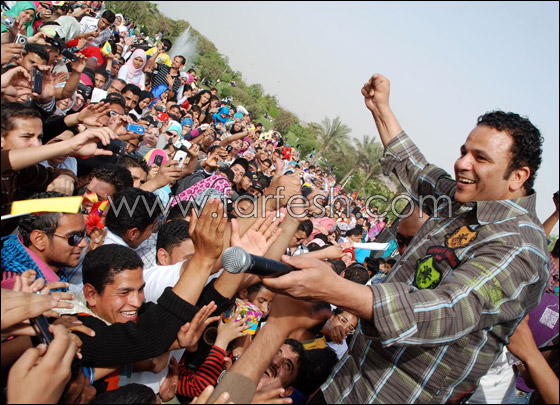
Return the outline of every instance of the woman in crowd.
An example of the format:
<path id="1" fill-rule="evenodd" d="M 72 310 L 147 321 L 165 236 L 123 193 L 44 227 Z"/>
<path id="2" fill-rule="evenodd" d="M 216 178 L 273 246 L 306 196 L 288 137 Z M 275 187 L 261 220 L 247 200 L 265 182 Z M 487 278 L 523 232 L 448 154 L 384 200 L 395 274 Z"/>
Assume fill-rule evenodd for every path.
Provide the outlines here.
<path id="1" fill-rule="evenodd" d="M 119 71 L 118 78 L 124 80 L 128 84 L 134 84 L 138 86 L 141 90 L 145 90 L 145 74 L 143 71 L 147 61 L 147 56 L 144 50 L 140 49 L 136 49 L 132 54 L 128 61 L 121 67 Z"/>

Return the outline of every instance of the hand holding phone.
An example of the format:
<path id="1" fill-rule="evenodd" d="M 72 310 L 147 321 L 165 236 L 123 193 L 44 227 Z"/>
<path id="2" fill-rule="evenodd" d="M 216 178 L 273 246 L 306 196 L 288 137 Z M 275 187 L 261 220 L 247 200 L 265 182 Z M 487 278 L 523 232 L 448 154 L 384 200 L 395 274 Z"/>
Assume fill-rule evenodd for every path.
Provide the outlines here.
<path id="1" fill-rule="evenodd" d="M 43 72 L 36 67 L 33 67 L 32 76 L 32 92 L 34 92 L 38 94 L 42 94 L 43 82 Z"/>
<path id="2" fill-rule="evenodd" d="M 30 319 L 31 324 L 38 335 L 36 340 L 48 346 L 52 342 L 53 338 L 52 334 L 49 330 L 49 326 L 50 324 L 44 315 L 40 315 L 37 317 Z"/>
<path id="3" fill-rule="evenodd" d="M 143 126 L 135 124 L 129 124 L 131 123 L 127 124 L 126 129 L 128 131 L 134 132 L 138 134 L 142 135 L 145 133 L 145 129 Z"/>

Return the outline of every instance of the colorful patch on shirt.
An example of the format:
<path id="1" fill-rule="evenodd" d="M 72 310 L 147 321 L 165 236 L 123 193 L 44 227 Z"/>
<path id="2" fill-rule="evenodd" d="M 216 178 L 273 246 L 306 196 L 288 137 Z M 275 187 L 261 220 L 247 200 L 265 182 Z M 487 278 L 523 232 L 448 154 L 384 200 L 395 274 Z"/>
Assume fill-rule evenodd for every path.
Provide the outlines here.
<path id="1" fill-rule="evenodd" d="M 474 231 L 470 226 L 466 225 L 461 227 L 456 230 L 451 234 L 445 234 L 446 241 L 445 243 L 448 248 L 455 249 L 460 248 L 466 246 L 476 239 L 478 232 Z"/>
<path id="2" fill-rule="evenodd" d="M 414 284 L 417 288 L 422 289 L 433 289 L 437 287 L 441 281 L 442 273 L 440 269 L 438 268 L 433 256 L 428 256 L 423 259 L 418 260 L 417 265 L 417 269 L 415 277 Z"/>
<path id="3" fill-rule="evenodd" d="M 459 266 L 460 262 L 455 254 L 453 249 L 441 246 L 433 246 L 427 249 L 427 255 L 433 256 L 438 263 L 444 261 L 446 261 L 454 270 Z"/>

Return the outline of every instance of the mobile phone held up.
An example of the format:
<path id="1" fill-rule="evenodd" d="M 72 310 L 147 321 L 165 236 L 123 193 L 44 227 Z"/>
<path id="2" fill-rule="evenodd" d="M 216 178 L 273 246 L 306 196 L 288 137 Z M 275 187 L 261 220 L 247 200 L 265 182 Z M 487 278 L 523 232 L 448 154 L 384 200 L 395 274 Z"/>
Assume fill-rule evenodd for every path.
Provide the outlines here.
<path id="1" fill-rule="evenodd" d="M 43 72 L 36 67 L 33 67 L 32 74 L 32 92 L 34 92 L 38 94 L 42 94 L 43 80 Z"/>
<path id="2" fill-rule="evenodd" d="M 179 150 L 174 154 L 173 159 L 173 160 L 178 161 L 178 166 L 180 169 L 183 165 L 185 160 L 188 155 L 189 154 L 185 151 L 183 150 Z"/>
<path id="3" fill-rule="evenodd" d="M 37 335 L 34 340 L 35 340 L 34 344 L 36 345 L 42 343 L 48 346 L 52 342 L 53 338 L 54 338 L 52 334 L 49 330 L 49 326 L 50 324 L 47 319 L 44 315 L 40 315 L 40 316 L 30 319 L 31 324 L 35 331 Z"/>
<path id="4" fill-rule="evenodd" d="M 126 129 L 128 131 L 134 132 L 138 134 L 142 135 L 145 133 L 145 129 L 143 126 L 134 124 L 127 124 Z"/>

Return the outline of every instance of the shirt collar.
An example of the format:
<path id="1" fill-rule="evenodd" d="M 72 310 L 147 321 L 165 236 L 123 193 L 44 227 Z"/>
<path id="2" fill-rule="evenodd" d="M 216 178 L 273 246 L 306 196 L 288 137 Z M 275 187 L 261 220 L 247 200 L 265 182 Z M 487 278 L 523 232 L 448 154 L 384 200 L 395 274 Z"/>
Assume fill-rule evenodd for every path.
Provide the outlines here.
<path id="1" fill-rule="evenodd" d="M 476 214 L 478 222 L 482 225 L 501 221 L 536 212 L 536 193 L 516 199 L 508 200 L 482 201 L 471 203 L 476 206 Z"/>

